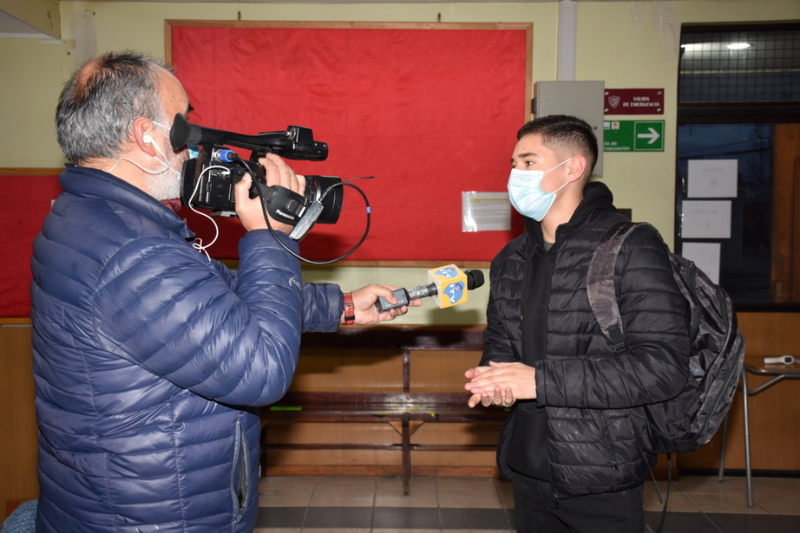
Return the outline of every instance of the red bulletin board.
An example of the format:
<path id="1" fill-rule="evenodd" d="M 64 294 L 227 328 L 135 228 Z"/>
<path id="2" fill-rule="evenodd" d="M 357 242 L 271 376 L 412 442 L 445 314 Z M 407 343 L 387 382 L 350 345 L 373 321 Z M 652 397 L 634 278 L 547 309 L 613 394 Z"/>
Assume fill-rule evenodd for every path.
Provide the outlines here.
<path id="1" fill-rule="evenodd" d="M 26 317 L 30 315 L 30 303 L 29 288 L 32 277 L 30 265 L 33 242 L 50 210 L 52 201 L 62 192 L 58 180 L 59 169 L 34 169 L 22 170 L 0 169 L 0 184 L 3 190 L 3 197 L 8 199 L 0 213 L 0 225 L 3 229 L 4 238 L 0 240 L 0 255 L 3 259 L 3 271 L 0 277 L 0 317 Z"/>
<path id="2" fill-rule="evenodd" d="M 246 134 L 284 130 L 289 124 L 312 128 L 315 140 L 329 144 L 329 157 L 325 162 L 288 161 L 299 174 L 334 175 L 345 179 L 374 175 L 375 179 L 355 181 L 369 199 L 372 216 L 370 234 L 364 244 L 346 259 L 367 263 L 393 264 L 411 261 L 490 261 L 506 242 L 522 231 L 520 218 L 513 211 L 511 231 L 461 232 L 462 191 L 492 192 L 505 191 L 516 132 L 530 117 L 530 96 L 532 24 L 405 24 L 166 21 L 167 60 L 184 86 L 194 109 L 190 120 L 203 126 Z M 367 218 L 363 200 L 357 192 L 345 186 L 343 214 L 335 225 L 316 225 L 301 244 L 302 255 L 321 260 L 337 257 L 351 248 L 362 236 Z M 242 231 L 237 221 L 218 219 L 222 235 L 208 251 L 217 258 L 237 258 L 237 243 Z M 180 212 L 207 244 L 215 234 L 210 223 L 185 209 Z"/>

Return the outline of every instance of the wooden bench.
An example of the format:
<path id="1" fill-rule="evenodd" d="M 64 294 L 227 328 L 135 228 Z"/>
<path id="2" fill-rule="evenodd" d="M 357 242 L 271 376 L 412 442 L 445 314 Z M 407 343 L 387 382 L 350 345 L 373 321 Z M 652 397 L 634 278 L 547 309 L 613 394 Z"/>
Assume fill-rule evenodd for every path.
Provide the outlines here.
<path id="1" fill-rule="evenodd" d="M 399 349 L 403 357 L 403 390 L 391 392 L 290 392 L 276 404 L 262 409 L 262 475 L 266 475 L 268 449 L 385 449 L 402 451 L 401 470 L 404 494 L 408 494 L 411 471 L 411 451 L 421 450 L 436 451 L 493 451 L 496 445 L 464 444 L 411 444 L 411 435 L 423 424 L 434 422 L 466 422 L 503 421 L 507 414 L 503 408 L 471 408 L 467 406 L 469 392 L 413 392 L 410 380 L 410 366 L 411 352 L 415 350 L 443 350 L 482 351 L 483 328 L 431 327 L 412 327 L 342 328 L 337 334 L 307 334 L 303 336 L 302 347 L 310 348 L 374 350 Z M 269 437 L 269 423 L 278 421 L 335 423 L 350 422 L 388 423 L 401 435 L 401 443 L 331 443 L 285 444 L 271 443 Z"/>

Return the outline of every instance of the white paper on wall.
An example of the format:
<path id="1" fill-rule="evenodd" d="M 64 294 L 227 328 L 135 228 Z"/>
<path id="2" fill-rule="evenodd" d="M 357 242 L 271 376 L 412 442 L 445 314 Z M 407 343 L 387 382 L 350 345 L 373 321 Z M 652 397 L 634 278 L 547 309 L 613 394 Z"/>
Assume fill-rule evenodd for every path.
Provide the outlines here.
<path id="1" fill-rule="evenodd" d="M 682 247 L 682 256 L 694 262 L 696 266 L 706 274 L 715 284 L 719 284 L 720 261 L 721 251 L 721 243 L 705 243 L 683 242 Z"/>
<path id="2" fill-rule="evenodd" d="M 735 198 L 737 194 L 737 188 L 738 160 L 733 159 L 729 160 L 689 160 L 688 165 L 688 176 L 687 197 L 692 198 Z"/>
<path id="3" fill-rule="evenodd" d="M 462 232 L 495 231 L 508 231 L 511 227 L 511 207 L 507 192 L 492 192 L 488 193 L 474 192 L 462 192 Z"/>
<path id="4" fill-rule="evenodd" d="M 731 228 L 731 201 L 715 201 L 683 200 L 682 208 L 681 235 L 683 239 L 725 239 L 730 238 Z"/>

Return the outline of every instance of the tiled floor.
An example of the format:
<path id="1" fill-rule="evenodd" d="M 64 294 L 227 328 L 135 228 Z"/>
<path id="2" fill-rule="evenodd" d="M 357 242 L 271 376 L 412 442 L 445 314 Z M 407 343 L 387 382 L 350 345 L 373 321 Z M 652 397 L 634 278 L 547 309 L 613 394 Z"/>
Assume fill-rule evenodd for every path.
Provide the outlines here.
<path id="1" fill-rule="evenodd" d="M 510 483 L 501 479 L 412 477 L 409 496 L 403 496 L 401 478 L 381 477 L 272 477 L 262 479 L 259 486 L 261 511 L 255 533 L 391 533 L 472 532 L 479 533 L 514 532 L 513 502 Z M 754 508 L 747 507 L 744 478 L 728 477 L 722 484 L 714 477 L 683 476 L 672 483 L 665 532 L 692 533 L 800 533 L 800 478 L 754 478 Z M 654 532 L 662 510 L 652 481 L 645 484 L 645 507 L 648 525 Z M 665 496 L 666 482 L 660 482 L 659 487 Z"/>

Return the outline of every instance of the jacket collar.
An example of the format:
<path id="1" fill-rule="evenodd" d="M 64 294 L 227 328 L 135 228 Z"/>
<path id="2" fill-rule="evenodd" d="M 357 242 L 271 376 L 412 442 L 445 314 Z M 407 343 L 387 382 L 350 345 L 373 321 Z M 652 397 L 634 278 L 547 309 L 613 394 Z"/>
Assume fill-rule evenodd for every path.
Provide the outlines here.
<path id="1" fill-rule="evenodd" d="M 590 182 L 585 185 L 583 199 L 567 223 L 558 227 L 564 231 L 571 231 L 575 228 L 580 227 L 584 220 L 595 210 L 600 210 L 616 212 L 613 202 L 613 194 L 605 184 L 600 182 Z M 544 249 L 544 240 L 540 222 L 528 217 L 523 217 L 523 224 L 526 229 L 526 235 L 517 251 L 527 259 L 535 246 Z"/>
<path id="2" fill-rule="evenodd" d="M 124 181 L 108 173 L 97 169 L 77 166 L 69 164 L 59 177 L 59 182 L 63 190 L 79 197 L 100 199 L 119 204 L 146 218 L 150 219 L 189 240 L 193 240 L 196 236 L 188 227 L 186 221 L 178 217 L 174 211 L 143 191 Z"/>

